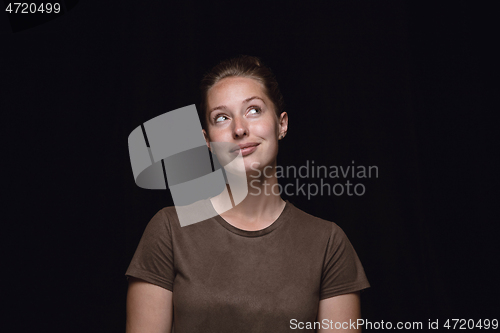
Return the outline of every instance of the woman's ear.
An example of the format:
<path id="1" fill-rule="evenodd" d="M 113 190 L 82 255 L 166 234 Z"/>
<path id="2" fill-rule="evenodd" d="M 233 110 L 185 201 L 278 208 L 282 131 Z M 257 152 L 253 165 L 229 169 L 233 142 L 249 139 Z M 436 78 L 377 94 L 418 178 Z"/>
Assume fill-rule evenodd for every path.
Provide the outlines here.
<path id="1" fill-rule="evenodd" d="M 288 130 L 288 116 L 286 112 L 282 112 L 279 119 L 279 138 L 282 139 L 286 134 Z"/>
<path id="2" fill-rule="evenodd" d="M 210 150 L 211 152 L 210 141 L 208 135 L 204 129 L 202 129 L 202 132 L 207 146 Z"/>

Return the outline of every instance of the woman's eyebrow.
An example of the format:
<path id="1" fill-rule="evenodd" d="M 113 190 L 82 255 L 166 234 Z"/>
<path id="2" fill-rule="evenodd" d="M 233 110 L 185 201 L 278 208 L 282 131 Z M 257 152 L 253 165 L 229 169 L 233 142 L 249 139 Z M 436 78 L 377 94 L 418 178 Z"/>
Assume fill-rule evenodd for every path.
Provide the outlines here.
<path id="1" fill-rule="evenodd" d="M 247 103 L 252 100 L 254 99 L 258 99 L 260 100 L 266 105 L 265 101 L 260 97 L 256 96 L 252 96 L 242 101 L 242 104 Z M 209 114 L 216 110 L 225 109 L 227 109 L 227 106 L 225 105 L 222 105 L 215 107 L 210 110 L 209 109 Z"/>
<path id="2" fill-rule="evenodd" d="M 208 112 L 209 114 L 216 110 L 223 109 L 227 109 L 227 106 L 223 105 L 222 105 L 215 107 L 208 111 L 210 112 Z"/>
<path id="3" fill-rule="evenodd" d="M 266 104 L 264 100 L 261 98 L 257 96 L 254 96 L 250 97 L 246 99 L 242 102 L 243 103 L 241 104 L 246 103 L 254 99 L 259 99 L 265 104 Z"/>

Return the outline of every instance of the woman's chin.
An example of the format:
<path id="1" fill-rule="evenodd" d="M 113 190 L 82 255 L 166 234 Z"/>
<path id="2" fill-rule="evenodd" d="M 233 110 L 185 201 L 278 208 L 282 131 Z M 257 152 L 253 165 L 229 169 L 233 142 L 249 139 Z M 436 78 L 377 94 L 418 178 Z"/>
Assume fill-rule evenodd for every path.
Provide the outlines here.
<path id="1" fill-rule="evenodd" d="M 266 177 L 270 177 L 272 173 L 270 169 L 272 169 L 272 165 L 266 163 L 266 164 L 253 161 L 254 162 L 246 161 L 245 162 L 245 171 L 247 176 L 250 180 L 258 178 L 261 178 L 262 176 Z"/>

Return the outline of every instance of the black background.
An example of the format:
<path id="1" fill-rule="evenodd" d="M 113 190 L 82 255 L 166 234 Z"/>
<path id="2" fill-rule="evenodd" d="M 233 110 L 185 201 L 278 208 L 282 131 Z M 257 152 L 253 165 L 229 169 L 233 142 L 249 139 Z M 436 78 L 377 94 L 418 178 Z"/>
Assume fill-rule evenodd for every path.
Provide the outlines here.
<path id="1" fill-rule="evenodd" d="M 48 22 L 24 29 L 1 12 L 1 84 L 3 197 L 2 268 L 3 302 L 8 308 L 3 322 L 18 332 L 123 332 L 125 324 L 126 270 L 147 222 L 159 209 L 173 204 L 169 191 L 143 190 L 134 184 L 126 140 L 133 129 L 159 114 L 195 103 L 202 74 L 220 60 L 240 54 L 257 55 L 276 72 L 287 106 L 290 128 L 279 149 L 278 164 L 300 166 L 313 159 L 316 165 L 378 165 L 379 177 L 359 181 L 367 187 L 364 196 L 299 196 L 284 197 L 306 212 L 335 222 L 346 231 L 362 262 L 372 287 L 362 294 L 362 315 L 370 321 L 423 321 L 439 319 L 441 327 L 447 318 L 500 319 L 498 256 L 498 176 L 497 103 L 493 101 L 492 55 L 499 38 L 494 9 L 469 1 L 423 3 L 395 1 L 336 1 L 321 5 L 310 1 L 267 4 L 249 3 L 97 1 L 68 1 L 66 13 Z"/>

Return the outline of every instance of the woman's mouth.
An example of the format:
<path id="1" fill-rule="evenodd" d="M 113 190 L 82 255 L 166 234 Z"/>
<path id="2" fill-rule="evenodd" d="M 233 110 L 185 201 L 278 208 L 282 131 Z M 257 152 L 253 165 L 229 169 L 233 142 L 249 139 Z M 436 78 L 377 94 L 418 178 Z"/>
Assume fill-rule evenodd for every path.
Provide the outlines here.
<path id="1" fill-rule="evenodd" d="M 259 144 L 253 144 L 251 145 L 244 145 L 241 148 L 233 150 L 232 153 L 237 154 L 240 152 L 241 152 L 242 156 L 246 156 L 254 152 L 257 148 Z"/>

